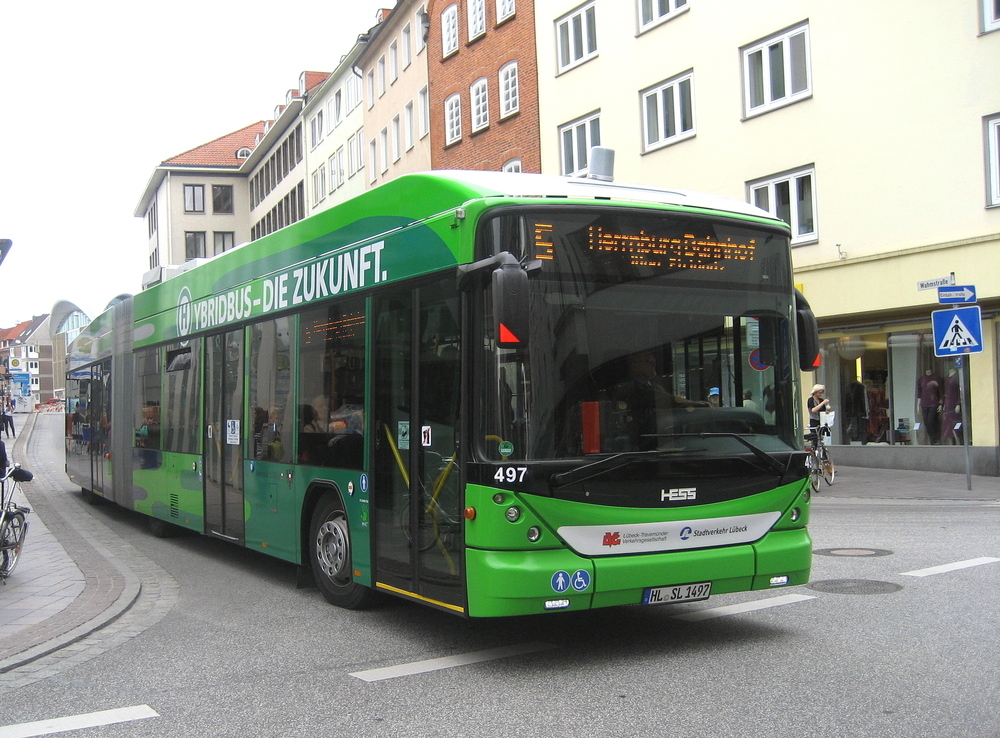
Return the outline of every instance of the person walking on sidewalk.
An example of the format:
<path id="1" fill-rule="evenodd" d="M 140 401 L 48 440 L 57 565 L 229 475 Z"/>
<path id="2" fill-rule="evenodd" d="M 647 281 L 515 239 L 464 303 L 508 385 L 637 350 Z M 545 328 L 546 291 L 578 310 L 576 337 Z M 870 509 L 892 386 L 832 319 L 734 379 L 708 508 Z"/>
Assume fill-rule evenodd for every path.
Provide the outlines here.
<path id="1" fill-rule="evenodd" d="M 2 416 L 2 429 L 6 434 L 6 438 L 16 437 L 15 434 L 13 412 L 13 403 L 8 399 L 3 401 Z"/>

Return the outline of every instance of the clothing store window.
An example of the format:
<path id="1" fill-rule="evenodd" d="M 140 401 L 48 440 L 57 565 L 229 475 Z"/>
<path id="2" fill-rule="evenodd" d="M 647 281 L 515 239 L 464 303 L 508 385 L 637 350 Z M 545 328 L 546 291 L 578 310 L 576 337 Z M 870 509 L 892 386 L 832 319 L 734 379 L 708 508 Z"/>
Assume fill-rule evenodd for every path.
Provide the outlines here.
<path id="1" fill-rule="evenodd" d="M 860 445 L 960 445 L 964 443 L 963 432 L 971 432 L 968 424 L 962 422 L 960 383 L 954 358 L 935 358 L 932 332 L 929 324 L 925 330 L 895 333 L 850 334 L 822 339 L 823 364 L 815 376 L 815 381 L 824 384 L 836 415 L 832 435 L 833 443 Z M 966 400 L 968 404 L 968 374 L 966 374 Z"/>

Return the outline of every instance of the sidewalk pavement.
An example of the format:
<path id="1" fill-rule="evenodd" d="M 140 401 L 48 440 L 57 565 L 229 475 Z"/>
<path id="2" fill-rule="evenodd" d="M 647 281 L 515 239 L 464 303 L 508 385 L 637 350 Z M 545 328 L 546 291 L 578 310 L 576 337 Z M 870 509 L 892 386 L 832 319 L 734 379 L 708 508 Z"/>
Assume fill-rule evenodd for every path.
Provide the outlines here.
<path id="1" fill-rule="evenodd" d="M 80 501 L 80 490 L 64 475 L 64 416 L 55 412 L 30 414 L 13 444 L 8 446 L 8 454 L 34 473 L 34 480 L 23 487 L 31 511 L 26 542 L 16 570 L 0 588 L 0 675 L 64 648 L 111 624 L 138 601 L 142 578 L 130 568 L 130 561 L 116 552 L 115 535 L 97 516 L 87 514 Z M 966 475 L 847 467 L 838 469 L 833 486 L 822 485 L 816 499 L 847 498 L 1000 501 L 1000 477 L 972 477 L 972 490 L 968 491 Z"/>

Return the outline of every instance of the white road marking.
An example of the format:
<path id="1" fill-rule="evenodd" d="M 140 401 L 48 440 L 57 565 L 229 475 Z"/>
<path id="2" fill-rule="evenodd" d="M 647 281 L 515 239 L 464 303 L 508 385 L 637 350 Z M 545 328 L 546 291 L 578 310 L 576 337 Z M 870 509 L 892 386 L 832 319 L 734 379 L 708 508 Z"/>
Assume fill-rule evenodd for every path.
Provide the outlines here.
<path id="1" fill-rule="evenodd" d="M 95 727 L 155 717 L 160 715 L 147 705 L 114 709 L 78 715 L 0 727 L 0 738 L 30 738 L 86 728 Z"/>
<path id="2" fill-rule="evenodd" d="M 785 595 L 733 605 L 704 609 L 673 616 L 674 619 L 694 622 L 779 606 L 815 599 L 815 596 L 795 594 Z"/>
<path id="3" fill-rule="evenodd" d="M 902 576 L 924 577 L 982 565 L 991 563 L 1000 562 L 1000 558 L 990 557 L 982 557 L 963 561 L 902 573 Z"/>
<path id="4" fill-rule="evenodd" d="M 373 682 L 477 663 L 558 648 L 553 644 L 533 642 L 504 648 L 489 649 L 446 657 L 351 673 L 350 675 L 365 681 Z"/>

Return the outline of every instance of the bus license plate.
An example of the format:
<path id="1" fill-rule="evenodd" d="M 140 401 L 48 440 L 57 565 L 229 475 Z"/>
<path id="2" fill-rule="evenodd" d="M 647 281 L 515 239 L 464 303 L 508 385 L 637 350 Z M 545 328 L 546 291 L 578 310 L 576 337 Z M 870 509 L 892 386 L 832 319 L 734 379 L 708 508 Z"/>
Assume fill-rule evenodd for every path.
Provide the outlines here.
<path id="1" fill-rule="evenodd" d="M 644 592 L 642 605 L 650 605 L 689 602 L 704 600 L 710 598 L 712 582 L 703 582 L 683 585 L 647 588 Z"/>

